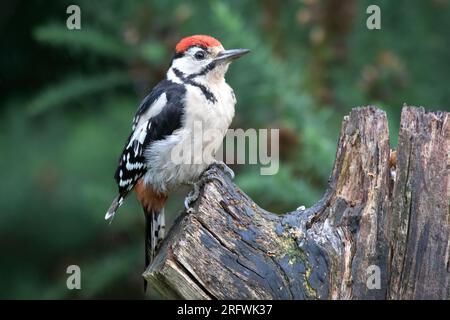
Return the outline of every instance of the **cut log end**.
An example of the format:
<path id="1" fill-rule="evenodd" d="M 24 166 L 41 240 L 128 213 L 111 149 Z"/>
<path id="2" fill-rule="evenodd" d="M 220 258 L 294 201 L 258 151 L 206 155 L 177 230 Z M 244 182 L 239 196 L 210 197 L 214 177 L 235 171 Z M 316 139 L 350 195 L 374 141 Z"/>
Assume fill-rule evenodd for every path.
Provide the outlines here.
<path id="1" fill-rule="evenodd" d="M 328 188 L 320 201 L 310 208 L 291 212 L 281 216 L 266 211 L 258 206 L 215 166 L 209 170 L 217 179 L 205 185 L 195 205 L 195 213 L 179 217 L 172 227 L 155 260 L 145 272 L 143 277 L 166 298 L 200 299 L 399 299 L 425 298 L 450 299 L 450 258 L 449 153 L 450 135 L 449 114 L 444 112 L 428 113 L 421 108 L 407 107 L 403 108 L 396 159 L 390 148 L 387 118 L 384 112 L 373 107 L 355 108 L 344 118 L 335 161 Z"/>

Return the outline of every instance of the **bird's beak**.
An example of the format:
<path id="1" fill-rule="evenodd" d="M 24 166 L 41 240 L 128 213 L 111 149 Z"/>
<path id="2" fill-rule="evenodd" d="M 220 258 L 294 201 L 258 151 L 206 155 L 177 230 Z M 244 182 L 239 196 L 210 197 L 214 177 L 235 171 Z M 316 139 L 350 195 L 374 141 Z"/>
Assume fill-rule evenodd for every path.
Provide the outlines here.
<path id="1" fill-rule="evenodd" d="M 219 63 L 226 62 L 230 62 L 233 60 L 237 59 L 251 51 L 248 49 L 231 49 L 229 50 L 225 50 L 220 52 L 214 60 L 215 62 Z"/>

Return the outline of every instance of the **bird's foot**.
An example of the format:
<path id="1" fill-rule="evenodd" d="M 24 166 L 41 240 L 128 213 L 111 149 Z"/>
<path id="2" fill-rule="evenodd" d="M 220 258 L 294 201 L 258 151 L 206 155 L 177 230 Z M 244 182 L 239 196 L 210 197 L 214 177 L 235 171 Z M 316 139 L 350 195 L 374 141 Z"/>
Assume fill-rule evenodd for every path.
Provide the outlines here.
<path id="1" fill-rule="evenodd" d="M 235 175 L 232 169 L 226 165 L 223 161 L 216 161 L 211 165 L 214 165 L 220 168 L 223 172 L 229 176 L 231 180 L 234 180 Z"/>
<path id="2" fill-rule="evenodd" d="M 225 170 L 224 167 L 228 168 L 233 175 L 234 178 L 234 174 L 232 170 L 227 167 L 223 162 L 222 165 L 219 163 L 213 163 L 202 175 L 200 178 L 199 182 L 202 186 L 208 184 L 206 183 L 216 181 L 220 183 L 220 185 L 224 186 L 227 184 L 226 183 L 221 175 L 219 175 L 212 170 L 212 166 L 219 166 L 222 171 L 226 172 L 226 168 Z"/>
<path id="3" fill-rule="evenodd" d="M 192 205 L 198 198 L 200 194 L 200 187 L 199 182 L 192 182 L 193 190 L 191 190 L 184 200 L 184 205 L 187 213 L 189 214 L 194 213 L 194 209 L 193 209 Z"/>
<path id="4" fill-rule="evenodd" d="M 216 161 L 205 171 L 197 182 L 189 182 L 193 187 L 193 188 L 186 197 L 184 201 L 184 206 L 187 213 L 194 213 L 194 208 L 193 210 L 192 204 L 199 198 L 200 194 L 200 188 L 209 182 L 214 181 L 218 181 L 222 185 L 224 185 L 224 182 L 221 177 L 217 175 L 209 170 L 214 165 L 218 167 L 226 174 L 232 179 L 234 179 L 234 174 L 233 170 L 228 167 L 224 162 L 220 161 Z"/>

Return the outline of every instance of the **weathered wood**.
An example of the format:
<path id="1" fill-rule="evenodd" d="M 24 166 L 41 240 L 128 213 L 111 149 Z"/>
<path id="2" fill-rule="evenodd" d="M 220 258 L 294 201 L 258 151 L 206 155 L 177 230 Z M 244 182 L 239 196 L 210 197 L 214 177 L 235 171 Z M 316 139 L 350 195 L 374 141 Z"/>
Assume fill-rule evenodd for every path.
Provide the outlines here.
<path id="1" fill-rule="evenodd" d="M 404 107 L 398 146 L 398 160 L 395 168 L 394 154 L 390 149 L 388 127 L 385 113 L 373 107 L 354 109 L 343 121 L 335 162 L 327 190 L 321 200 L 311 208 L 295 211 L 279 216 L 261 209 L 216 167 L 209 169 L 217 179 L 205 185 L 195 206 L 195 213 L 179 217 L 170 231 L 154 262 L 144 273 L 145 278 L 166 297 L 192 299 L 382 299 L 427 298 L 450 299 L 450 277 L 449 254 L 450 246 L 449 173 L 450 129 L 448 113 L 427 113 L 421 108 Z M 367 285 L 373 266 L 380 270 L 379 290 Z"/>
<path id="2" fill-rule="evenodd" d="M 425 113 L 423 109 L 405 108 L 402 113 L 401 126 L 398 145 L 397 181 L 395 185 L 390 218 L 390 245 L 392 249 L 391 255 L 392 259 L 390 279 L 389 296 L 395 299 L 435 299 L 450 298 L 450 201 L 449 159 L 450 145 L 450 121 L 449 114 L 441 112 L 431 113 Z"/>

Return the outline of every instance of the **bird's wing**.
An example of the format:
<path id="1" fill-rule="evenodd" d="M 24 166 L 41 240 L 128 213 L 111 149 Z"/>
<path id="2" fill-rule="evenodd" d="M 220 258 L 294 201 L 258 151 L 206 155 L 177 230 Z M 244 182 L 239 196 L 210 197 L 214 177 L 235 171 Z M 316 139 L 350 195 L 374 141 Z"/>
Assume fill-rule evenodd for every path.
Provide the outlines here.
<path id="1" fill-rule="evenodd" d="M 175 100 L 180 99 L 184 96 L 185 90 L 183 86 L 168 80 L 163 80 L 155 86 L 152 90 L 143 100 L 139 106 L 135 115 L 133 119 L 132 126 L 133 132 L 143 121 L 147 120 L 158 113 L 168 100 L 172 103 L 180 103 Z M 171 97 L 167 97 L 168 94 Z"/>
<path id="2" fill-rule="evenodd" d="M 182 116 L 184 112 L 184 105 L 183 101 L 185 93 L 184 86 L 165 80 L 158 84 L 144 100 L 139 107 L 133 122 L 133 129 L 129 137 L 119 160 L 119 164 L 115 174 L 115 178 L 119 188 L 119 194 L 123 200 L 126 195 L 134 186 L 139 179 L 144 175 L 147 170 L 147 164 L 144 153 L 150 146 L 154 142 L 162 139 L 171 134 L 176 130 L 181 127 Z"/>

